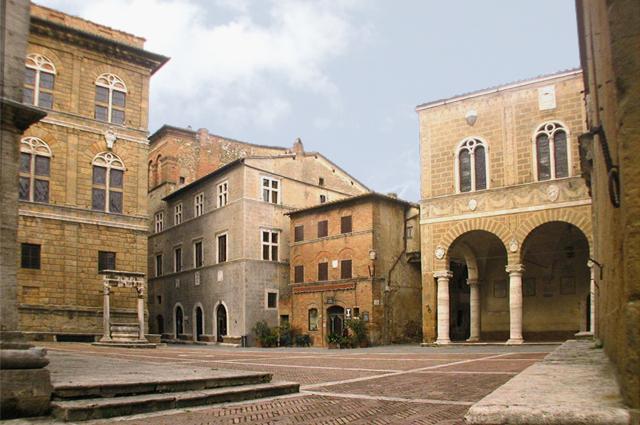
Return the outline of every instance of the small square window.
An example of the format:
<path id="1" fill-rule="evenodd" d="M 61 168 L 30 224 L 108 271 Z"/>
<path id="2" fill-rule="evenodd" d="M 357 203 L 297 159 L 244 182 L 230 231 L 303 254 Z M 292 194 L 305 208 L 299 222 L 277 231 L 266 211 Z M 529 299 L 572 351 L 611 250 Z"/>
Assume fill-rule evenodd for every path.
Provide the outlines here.
<path id="1" fill-rule="evenodd" d="M 269 309 L 273 309 L 277 308 L 277 293 L 275 292 L 268 292 L 267 295 L 267 308 Z"/>
<path id="2" fill-rule="evenodd" d="M 98 251 L 98 272 L 102 272 L 104 270 L 116 270 L 116 252 Z"/>
<path id="3" fill-rule="evenodd" d="M 21 243 L 21 268 L 40 269 L 41 245 L 35 244 L 25 243 Z"/>
<path id="4" fill-rule="evenodd" d="M 327 199 L 326 195 L 320 195 L 320 203 L 326 203 Z"/>
<path id="5" fill-rule="evenodd" d="M 324 178 L 323 177 L 319 177 L 319 186 L 324 186 L 325 182 Z"/>

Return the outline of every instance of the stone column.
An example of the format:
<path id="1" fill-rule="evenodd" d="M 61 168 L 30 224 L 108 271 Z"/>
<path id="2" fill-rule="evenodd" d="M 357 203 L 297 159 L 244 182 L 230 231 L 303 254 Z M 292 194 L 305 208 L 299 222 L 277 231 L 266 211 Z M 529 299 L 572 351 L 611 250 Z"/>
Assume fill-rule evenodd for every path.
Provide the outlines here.
<path id="1" fill-rule="evenodd" d="M 451 271 L 447 270 L 434 272 L 434 276 L 437 280 L 437 337 L 436 344 L 447 344 L 451 343 L 449 334 L 450 322 L 449 288 L 449 281 L 453 275 Z"/>
<path id="2" fill-rule="evenodd" d="M 110 333 L 110 285 L 105 281 L 103 284 L 103 336 L 99 342 L 106 342 L 111 340 Z"/>
<path id="3" fill-rule="evenodd" d="M 596 265 L 590 260 L 587 264 L 590 270 L 590 286 L 589 305 L 590 309 L 589 314 L 590 319 L 589 322 L 589 327 L 588 332 L 595 336 L 595 315 L 596 307 L 595 309 L 596 297 L 595 269 L 594 266 Z"/>
<path id="4" fill-rule="evenodd" d="M 467 283 L 470 288 L 470 337 L 466 340 L 469 342 L 476 342 L 480 340 L 480 293 L 478 281 L 477 279 L 467 279 Z"/>
<path id="5" fill-rule="evenodd" d="M 523 308 L 522 281 L 522 275 L 524 271 L 524 266 L 521 264 L 515 264 L 513 265 L 507 265 L 506 270 L 509 274 L 509 296 L 510 318 L 510 337 L 506 344 L 523 344 L 522 330 Z"/>
<path id="6" fill-rule="evenodd" d="M 145 325 L 144 316 L 144 290 L 142 286 L 137 287 L 138 294 L 137 301 L 137 310 L 139 329 L 139 340 L 145 340 L 144 325 Z"/>

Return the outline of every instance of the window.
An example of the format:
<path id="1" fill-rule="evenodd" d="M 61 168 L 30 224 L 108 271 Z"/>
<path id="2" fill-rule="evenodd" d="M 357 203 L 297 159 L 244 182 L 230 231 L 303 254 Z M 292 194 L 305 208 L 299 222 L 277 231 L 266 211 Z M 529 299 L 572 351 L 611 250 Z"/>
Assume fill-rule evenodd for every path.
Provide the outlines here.
<path id="1" fill-rule="evenodd" d="M 310 308 L 308 312 L 308 330 L 311 331 L 317 331 L 318 329 L 318 310 L 315 308 Z"/>
<path id="2" fill-rule="evenodd" d="M 217 185 L 217 204 L 218 208 L 225 206 L 228 202 L 228 182 L 226 181 Z"/>
<path id="3" fill-rule="evenodd" d="M 320 195 L 320 203 L 324 203 L 328 200 L 327 199 L 326 195 Z"/>
<path id="4" fill-rule="evenodd" d="M 294 241 L 296 242 L 303 241 L 304 239 L 304 226 L 302 225 L 298 225 L 300 226 L 295 226 L 294 231 Z"/>
<path id="5" fill-rule="evenodd" d="M 119 77 L 113 74 L 102 74 L 97 79 L 95 83 L 96 87 L 95 100 L 95 120 L 117 124 L 124 124 L 125 120 L 125 108 L 127 89 L 123 80 Z"/>
<path id="6" fill-rule="evenodd" d="M 360 318 L 360 312 L 359 307 L 354 307 L 353 310 L 353 317 L 356 318 Z"/>
<path id="7" fill-rule="evenodd" d="M 318 264 L 318 281 L 324 281 L 328 280 L 328 264 L 327 262 L 323 262 Z"/>
<path id="8" fill-rule="evenodd" d="M 203 246 L 202 241 L 198 241 L 194 242 L 194 267 L 197 268 L 202 267 L 203 263 Z"/>
<path id="9" fill-rule="evenodd" d="M 541 181 L 558 178 L 568 177 L 569 173 L 569 159 L 567 143 L 567 136 L 568 132 L 562 124 L 558 122 L 549 122 L 540 126 L 534 135 L 537 180 Z"/>
<path id="10" fill-rule="evenodd" d="M 92 209 L 106 212 L 119 213 L 123 213 L 123 176 L 125 168 L 121 159 L 116 155 L 111 152 L 103 152 L 95 156 L 93 161 L 92 202 Z"/>
<path id="11" fill-rule="evenodd" d="M 194 201 L 194 217 L 197 217 L 202 215 L 204 211 L 204 193 L 200 193 L 195 196 Z"/>
<path id="12" fill-rule="evenodd" d="M 278 261 L 278 246 L 279 232 L 272 230 L 262 230 L 262 259 L 270 261 Z"/>
<path id="13" fill-rule="evenodd" d="M 275 204 L 279 204 L 279 180 L 267 177 L 262 177 L 262 191 L 263 201 Z"/>
<path id="14" fill-rule="evenodd" d="M 217 238 L 217 262 L 219 263 L 226 262 L 227 260 L 227 235 L 225 232 L 224 234 L 218 235 Z"/>
<path id="15" fill-rule="evenodd" d="M 41 246 L 37 244 L 23 243 L 21 245 L 21 268 L 40 269 Z"/>
<path id="16" fill-rule="evenodd" d="M 483 190 L 487 188 L 487 150 L 484 142 L 476 138 L 470 138 L 462 141 L 458 148 L 458 152 L 455 166 L 458 175 L 457 180 L 457 184 L 458 192 L 468 192 L 478 190 Z"/>
<path id="17" fill-rule="evenodd" d="M 52 61 L 42 55 L 36 54 L 29 54 L 26 59 L 25 64 L 25 79 L 23 89 L 23 103 L 30 104 L 50 109 L 53 105 L 53 93 L 56 71 L 55 67 Z"/>
<path id="18" fill-rule="evenodd" d="M 352 260 L 342 260 L 341 263 L 341 279 L 348 279 L 352 278 Z"/>
<path id="19" fill-rule="evenodd" d="M 174 208 L 174 225 L 178 225 L 182 223 L 182 203 L 178 203 Z"/>
<path id="20" fill-rule="evenodd" d="M 45 142 L 38 138 L 32 137 L 27 137 L 21 140 L 20 149 L 19 180 L 19 199 L 29 201 L 48 203 L 49 199 L 50 167 L 50 162 L 52 154 L 50 148 Z"/>
<path id="21" fill-rule="evenodd" d="M 117 270 L 116 265 L 116 252 L 98 251 L 98 272 L 102 272 L 104 270 Z"/>
<path id="22" fill-rule="evenodd" d="M 413 239 L 413 226 L 407 226 L 406 231 L 406 239 Z"/>
<path id="23" fill-rule="evenodd" d="M 179 185 L 181 186 L 185 184 L 185 180 L 186 181 L 184 176 L 180 176 L 179 179 Z"/>
<path id="24" fill-rule="evenodd" d="M 341 217 L 341 233 L 351 233 L 352 231 L 352 216 L 345 216 Z"/>
<path id="25" fill-rule="evenodd" d="M 156 277 L 161 276 L 162 276 L 163 272 L 163 268 L 162 254 L 158 254 L 155 258 L 155 267 Z"/>
<path id="26" fill-rule="evenodd" d="M 324 186 L 325 182 L 324 178 L 323 177 L 319 177 L 319 180 L 318 185 L 320 186 Z"/>
<path id="27" fill-rule="evenodd" d="M 155 214 L 155 232 L 158 233 L 162 231 L 163 229 L 163 212 L 159 212 Z"/>
<path id="28" fill-rule="evenodd" d="M 318 238 L 324 237 L 328 236 L 328 220 L 318 221 L 318 227 L 317 234 Z"/>
<path id="29" fill-rule="evenodd" d="M 178 247 L 174 249 L 174 272 L 180 272 L 182 269 L 182 247 Z"/>
<path id="30" fill-rule="evenodd" d="M 299 265 L 294 267 L 294 283 L 303 283 L 304 281 L 304 267 L 303 265 Z"/>
<path id="31" fill-rule="evenodd" d="M 270 309 L 276 309 L 277 307 L 277 296 L 278 296 L 277 292 L 267 292 L 267 308 Z"/>

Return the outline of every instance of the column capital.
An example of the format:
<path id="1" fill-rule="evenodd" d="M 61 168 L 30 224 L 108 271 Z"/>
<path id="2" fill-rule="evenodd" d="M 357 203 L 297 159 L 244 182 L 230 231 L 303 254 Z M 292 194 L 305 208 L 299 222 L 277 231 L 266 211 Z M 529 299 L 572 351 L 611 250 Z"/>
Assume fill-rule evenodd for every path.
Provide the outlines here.
<path id="1" fill-rule="evenodd" d="M 442 270 L 440 271 L 435 271 L 433 272 L 433 276 L 438 279 L 445 278 L 450 279 L 453 277 L 453 273 L 451 271 L 447 270 Z"/>
<path id="2" fill-rule="evenodd" d="M 467 285 L 471 286 L 476 285 L 479 283 L 479 279 L 475 278 L 476 279 L 467 279 L 466 281 Z"/>
<path id="3" fill-rule="evenodd" d="M 510 274 L 522 274 L 525 270 L 525 268 L 523 264 L 510 264 L 505 267 L 506 272 Z"/>

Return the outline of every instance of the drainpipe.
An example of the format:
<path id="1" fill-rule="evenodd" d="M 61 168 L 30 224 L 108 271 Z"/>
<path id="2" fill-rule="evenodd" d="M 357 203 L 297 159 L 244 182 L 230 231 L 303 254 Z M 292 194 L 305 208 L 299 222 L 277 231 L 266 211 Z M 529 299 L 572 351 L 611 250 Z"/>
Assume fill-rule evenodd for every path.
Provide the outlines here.
<path id="1" fill-rule="evenodd" d="M 383 308 L 384 314 L 384 343 L 389 345 L 389 339 L 390 315 L 388 301 L 391 290 L 391 275 L 397 265 L 406 252 L 407 246 L 406 232 L 407 224 L 406 215 L 407 217 L 407 207 L 405 204 L 403 211 L 403 249 L 397 257 L 393 264 L 389 270 L 387 276 L 387 281 L 385 282 L 384 293 L 384 298 L 383 300 L 384 304 Z"/>

